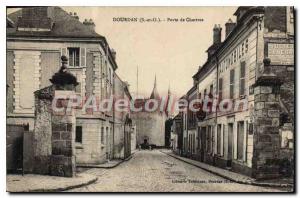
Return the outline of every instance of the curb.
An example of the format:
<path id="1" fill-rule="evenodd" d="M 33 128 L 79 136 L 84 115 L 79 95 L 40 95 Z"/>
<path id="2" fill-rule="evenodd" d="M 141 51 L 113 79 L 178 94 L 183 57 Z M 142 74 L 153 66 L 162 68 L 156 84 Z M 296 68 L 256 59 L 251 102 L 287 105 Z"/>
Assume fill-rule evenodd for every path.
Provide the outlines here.
<path id="1" fill-rule="evenodd" d="M 190 162 L 184 160 L 174 155 L 169 154 L 162 151 L 160 151 L 160 152 L 172 157 L 179 160 L 191 165 L 195 166 L 204 170 L 211 173 L 237 183 L 242 184 L 252 185 L 266 187 L 289 187 L 293 188 L 294 185 L 292 184 L 284 184 L 266 183 L 260 183 L 253 181 L 248 181 L 236 180 L 235 178 L 229 177 L 225 175 L 218 173 L 206 168 Z"/>
<path id="2" fill-rule="evenodd" d="M 129 161 L 131 159 L 135 152 L 133 153 L 128 157 L 126 159 L 122 160 L 119 162 L 111 166 L 104 167 L 100 167 L 96 165 L 79 165 L 76 167 L 83 168 L 92 168 L 107 169 L 111 169 L 116 167 L 126 161 Z"/>
<path id="3" fill-rule="evenodd" d="M 99 179 L 96 177 L 84 183 L 73 185 L 72 185 L 65 187 L 56 188 L 48 189 L 34 189 L 26 191 L 30 193 L 31 192 L 35 193 L 44 192 L 60 192 L 73 189 L 76 188 L 78 188 L 86 186 L 96 182 Z M 10 193 L 24 193 L 25 191 L 23 192 L 11 192 L 7 191 Z"/>

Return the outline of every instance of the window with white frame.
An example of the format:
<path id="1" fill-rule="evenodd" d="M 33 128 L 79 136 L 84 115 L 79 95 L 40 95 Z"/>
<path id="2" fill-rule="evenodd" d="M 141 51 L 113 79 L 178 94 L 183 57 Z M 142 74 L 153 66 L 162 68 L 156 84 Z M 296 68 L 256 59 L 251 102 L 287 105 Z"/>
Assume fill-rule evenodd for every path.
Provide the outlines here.
<path id="1" fill-rule="evenodd" d="M 85 67 L 86 65 L 86 50 L 85 48 L 75 47 L 69 47 L 65 48 L 62 48 L 61 51 L 61 55 L 63 55 L 67 57 L 68 59 L 68 66 L 71 67 Z"/>

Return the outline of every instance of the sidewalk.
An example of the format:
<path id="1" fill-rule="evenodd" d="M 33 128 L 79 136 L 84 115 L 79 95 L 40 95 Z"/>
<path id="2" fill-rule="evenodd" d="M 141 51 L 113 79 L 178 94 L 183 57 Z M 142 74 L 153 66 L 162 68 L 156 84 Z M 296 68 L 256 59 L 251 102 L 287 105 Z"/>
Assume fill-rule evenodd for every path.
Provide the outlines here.
<path id="1" fill-rule="evenodd" d="M 181 157 L 173 153 L 172 151 L 168 150 L 160 150 L 161 152 L 166 154 L 177 159 L 205 170 L 214 174 L 222 177 L 229 180 L 237 183 L 254 185 L 258 186 L 271 187 L 289 187 L 289 188 L 293 187 L 293 184 L 288 181 L 283 179 L 281 180 L 277 180 L 261 181 L 257 181 L 254 179 L 245 175 L 240 174 L 224 169 L 209 165 L 198 161 L 183 157 Z"/>
<path id="2" fill-rule="evenodd" d="M 77 164 L 76 167 L 81 168 L 99 168 L 110 169 L 116 167 L 122 163 L 131 159 L 135 152 L 137 152 L 137 150 L 134 150 L 129 157 L 123 160 L 119 159 L 114 159 L 104 163 L 100 164 Z"/>
<path id="3" fill-rule="evenodd" d="M 43 175 L 29 174 L 25 174 L 24 176 L 20 175 L 8 174 L 6 177 L 6 191 L 9 192 L 58 192 L 80 187 L 91 184 L 97 181 L 97 177 L 92 175 L 88 174 L 81 173 L 76 175 L 76 177 L 69 178 L 65 177 L 60 177 Z"/>

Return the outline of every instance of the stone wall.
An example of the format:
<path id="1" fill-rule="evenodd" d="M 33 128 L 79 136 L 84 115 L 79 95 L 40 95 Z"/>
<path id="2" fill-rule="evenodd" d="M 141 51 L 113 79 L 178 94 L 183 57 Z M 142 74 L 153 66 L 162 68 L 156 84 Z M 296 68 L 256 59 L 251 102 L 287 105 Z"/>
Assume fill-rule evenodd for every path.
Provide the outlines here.
<path id="1" fill-rule="evenodd" d="M 52 114 L 51 107 L 53 94 L 54 90 L 52 86 L 50 86 L 35 92 L 35 119 L 34 124 L 33 145 L 34 163 L 33 172 L 40 174 L 48 174 L 50 169 L 50 159 L 52 152 L 52 127 L 51 120 Z"/>
<path id="2" fill-rule="evenodd" d="M 34 161 L 33 166 L 33 173 L 42 174 L 47 174 L 55 176 L 60 176 L 71 177 L 75 175 L 75 149 L 74 145 L 76 118 L 73 110 L 69 111 L 65 111 L 58 112 L 52 109 L 53 98 L 56 96 L 69 96 L 75 92 L 71 91 L 56 91 L 53 85 L 35 92 L 35 124 L 33 138 L 33 157 Z M 62 108 L 66 108 L 68 104 L 68 99 L 59 99 L 57 102 L 57 107 Z"/>
<path id="3" fill-rule="evenodd" d="M 137 113 L 133 113 L 132 116 L 134 121 L 135 121 L 137 133 L 137 144 L 141 144 L 144 142 L 144 138 L 148 138 L 148 143 L 150 144 L 154 144 L 157 146 L 164 146 L 165 136 L 165 131 L 164 133 L 165 125 L 165 121 L 166 119 L 163 113 L 155 112 L 151 113 L 147 112 L 141 112 Z"/>
<path id="4" fill-rule="evenodd" d="M 273 82 L 269 80 L 268 84 L 260 84 L 258 83 L 254 89 L 255 100 L 254 115 L 255 115 L 254 122 L 254 142 L 253 163 L 253 176 L 258 179 L 275 178 L 279 176 L 279 166 L 275 163 L 278 158 L 280 145 L 279 132 L 279 111 L 280 107 L 279 102 L 279 85 L 277 85 Z"/>
<path id="5" fill-rule="evenodd" d="M 106 130 L 106 122 L 100 119 L 88 119 L 78 118 L 77 117 L 76 126 L 81 126 L 82 128 L 82 143 L 76 142 L 76 162 L 79 164 L 97 164 L 102 163 L 106 161 L 106 144 L 105 146 L 106 139 L 105 141 L 106 135 L 105 137 Z M 104 132 L 103 141 L 101 138 L 101 128 L 103 127 Z"/>
<path id="6" fill-rule="evenodd" d="M 75 115 L 73 110 L 69 111 L 60 112 L 52 111 L 52 118 L 51 122 L 52 128 L 52 152 L 50 164 L 50 175 L 71 177 L 75 175 L 75 132 L 76 120 Z M 75 93 L 72 91 L 55 91 L 55 96 L 66 96 L 68 97 Z M 58 101 L 58 105 L 66 108 L 69 101 L 69 99 L 63 99 Z"/>

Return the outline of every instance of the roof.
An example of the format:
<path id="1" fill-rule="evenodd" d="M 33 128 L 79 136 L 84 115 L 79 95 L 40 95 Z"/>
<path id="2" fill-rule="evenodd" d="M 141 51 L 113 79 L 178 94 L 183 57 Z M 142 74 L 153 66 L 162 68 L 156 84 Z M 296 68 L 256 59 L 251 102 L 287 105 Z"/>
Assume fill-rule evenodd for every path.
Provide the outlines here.
<path id="1" fill-rule="evenodd" d="M 157 90 L 156 81 L 156 75 L 155 77 L 154 86 L 152 92 L 150 96 L 150 99 L 160 99 L 160 97 Z"/>
<path id="2" fill-rule="evenodd" d="M 189 89 L 186 95 L 188 96 L 192 95 L 197 88 L 197 85 L 195 85 Z"/>
<path id="3" fill-rule="evenodd" d="M 239 31 L 242 28 L 243 24 L 244 23 L 238 23 L 231 32 L 225 39 L 217 48 L 213 54 L 212 53 L 211 57 L 218 55 L 222 49 L 226 48 L 228 42 L 236 35 L 235 33 Z M 264 8 L 260 6 L 254 7 L 249 7 L 243 6 L 238 8 L 234 15 L 236 15 L 236 13 L 242 9 L 248 10 L 243 15 L 240 20 L 241 21 L 243 21 L 247 19 L 250 15 L 255 14 L 259 14 L 264 12 Z M 209 69 L 208 66 L 209 66 L 212 60 L 213 59 L 208 59 L 204 64 L 193 76 L 193 78 L 195 78 L 201 73 L 205 73 L 210 70 Z"/>
<path id="4" fill-rule="evenodd" d="M 236 16 L 238 15 L 240 11 L 244 10 L 248 10 L 248 9 L 252 7 L 250 6 L 239 6 L 235 12 L 234 13 L 235 17 Z"/>
<path id="5" fill-rule="evenodd" d="M 17 31 L 17 27 L 11 28 L 7 28 L 7 35 L 10 36 L 19 36 L 42 37 L 60 37 L 83 38 L 100 38 L 104 37 L 100 35 L 70 15 L 60 7 L 54 7 L 53 12 L 53 19 L 52 17 L 53 23 L 54 23 L 52 28 L 51 31 L 46 32 L 28 31 Z M 22 16 L 22 9 L 19 10 L 8 15 L 8 18 L 16 24 L 18 24 L 18 18 Z"/>
<path id="6" fill-rule="evenodd" d="M 92 38 L 98 40 L 104 41 L 104 44 L 101 41 L 100 43 L 104 49 L 108 45 L 109 60 L 112 64 L 115 71 L 118 66 L 113 56 L 110 48 L 105 37 L 97 33 L 93 30 L 85 25 L 77 19 L 72 16 L 60 7 L 52 7 L 53 11 L 52 15 L 53 25 L 50 31 L 43 31 L 45 32 L 37 31 L 17 31 L 18 23 L 18 18 L 22 16 L 22 9 L 12 13 L 7 16 L 7 21 L 14 22 L 14 27 L 10 27 L 6 28 L 7 36 L 11 38 L 18 37 L 24 37 L 35 38 L 33 37 L 50 39 L 53 38 L 62 38 L 83 39 L 87 39 L 87 40 Z"/>

